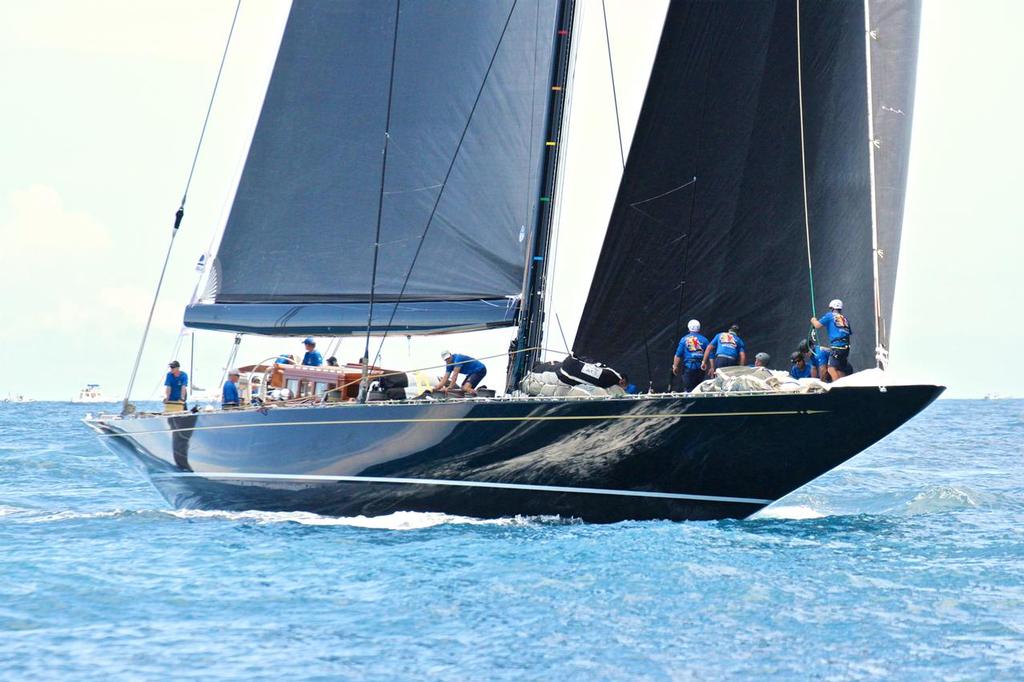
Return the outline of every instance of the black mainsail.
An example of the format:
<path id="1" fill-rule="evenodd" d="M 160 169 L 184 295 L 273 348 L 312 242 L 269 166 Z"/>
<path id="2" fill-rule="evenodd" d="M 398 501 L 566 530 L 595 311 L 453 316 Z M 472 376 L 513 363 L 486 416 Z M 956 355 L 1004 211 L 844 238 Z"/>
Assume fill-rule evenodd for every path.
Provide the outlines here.
<path id="1" fill-rule="evenodd" d="M 906 178 L 920 6 L 917 0 L 857 2 L 752 1 L 671 3 L 637 129 L 574 346 L 576 353 L 597 357 L 627 371 L 639 386 L 667 387 L 672 352 L 690 317 L 699 318 L 710 335 L 737 321 L 750 351 L 766 351 L 780 361 L 808 334 L 811 309 L 820 315 L 831 298 L 842 297 L 855 329 L 852 363 L 859 370 L 874 365 L 873 227 L 869 160 L 866 54 L 870 54 L 873 79 L 870 103 L 874 120 L 880 306 L 884 333 L 891 317 Z M 801 66 L 807 189 L 807 230 L 804 213 L 798 39 Z M 865 50 L 865 12 L 870 10 L 872 33 Z"/>
<path id="2" fill-rule="evenodd" d="M 367 331 L 369 300 L 374 299 L 372 329 L 424 333 L 514 325 L 542 205 L 552 75 L 559 38 L 556 24 L 563 4 L 557 0 L 401 0 L 374 2 L 351 0 L 296 0 L 292 7 L 256 129 L 203 300 L 186 309 L 186 326 L 268 334 L 347 334 Z M 379 205 L 381 209 L 377 274 L 372 278 Z M 390 124 L 386 167 L 382 150 L 387 120 Z"/>

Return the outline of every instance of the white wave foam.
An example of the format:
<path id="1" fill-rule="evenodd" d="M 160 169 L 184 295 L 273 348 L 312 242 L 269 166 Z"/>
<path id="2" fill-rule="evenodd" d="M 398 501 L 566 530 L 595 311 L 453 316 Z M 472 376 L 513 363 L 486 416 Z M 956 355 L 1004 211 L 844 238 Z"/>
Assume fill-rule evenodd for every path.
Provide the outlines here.
<path id="1" fill-rule="evenodd" d="M 35 523 L 156 516 L 188 520 L 204 519 L 243 522 L 253 522 L 259 524 L 294 523 L 312 526 L 342 526 L 388 530 L 417 530 L 442 525 L 487 525 L 510 526 L 560 521 L 559 517 L 511 517 L 496 519 L 483 519 L 439 513 L 421 512 L 400 512 L 374 517 L 361 516 L 351 517 L 331 517 L 308 512 L 273 512 L 252 510 L 239 512 L 208 510 L 130 510 L 116 509 L 96 512 L 61 511 L 30 516 L 25 521 Z M 10 508 L 0 507 L 0 515 Z M 10 513 L 23 510 L 11 509 Z"/>
<path id="2" fill-rule="evenodd" d="M 439 513 L 423 512 L 400 512 L 374 517 L 361 516 L 351 517 L 331 517 L 308 512 L 276 512 L 254 511 L 234 512 L 199 510 L 178 510 L 164 512 L 168 515 L 185 519 L 206 518 L 239 521 L 251 521 L 262 524 L 285 523 L 294 523 L 313 526 L 345 526 L 374 529 L 395 530 L 417 530 L 446 524 L 485 525 L 513 525 L 521 523 L 526 519 L 507 518 L 488 520 Z"/>
<path id="3" fill-rule="evenodd" d="M 802 520 L 824 518 L 826 515 L 806 505 L 782 505 L 780 506 L 770 506 L 763 509 L 756 513 L 750 518 L 755 519 L 775 519 Z"/>
<path id="4" fill-rule="evenodd" d="M 963 488 L 955 486 L 938 486 L 924 490 L 905 503 L 900 511 L 907 514 L 921 514 L 977 508 L 989 505 L 992 501 L 991 496 L 980 493 L 969 488 Z"/>

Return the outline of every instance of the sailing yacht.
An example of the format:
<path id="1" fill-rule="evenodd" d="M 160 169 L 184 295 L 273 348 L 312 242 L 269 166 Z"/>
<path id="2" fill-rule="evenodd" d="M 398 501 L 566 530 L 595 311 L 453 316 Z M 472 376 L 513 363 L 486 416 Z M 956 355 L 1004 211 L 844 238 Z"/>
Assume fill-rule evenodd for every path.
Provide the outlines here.
<path id="1" fill-rule="evenodd" d="M 842 463 L 913 418 L 942 392 L 942 386 L 901 382 L 885 366 L 903 211 L 920 7 L 914 0 L 805 4 L 795 0 L 717 3 L 677 0 L 669 6 L 635 134 L 573 349 L 623 370 L 648 393 L 616 397 L 536 397 L 517 390 L 541 349 L 554 220 L 579 8 L 574 0 L 416 1 L 295 0 L 290 12 L 240 180 L 201 293 L 184 311 L 185 326 L 236 334 L 350 336 L 424 335 L 502 328 L 512 329 L 506 396 L 391 400 L 368 385 L 382 370 L 348 368 L 360 389 L 335 401 L 311 395 L 238 409 L 147 415 L 129 409 L 87 420 L 106 446 L 144 472 L 170 504 L 180 508 L 299 510 L 338 515 L 433 511 L 472 516 L 557 515 L 593 521 L 744 518 Z M 808 332 L 808 318 L 839 293 L 855 326 L 851 362 L 861 371 L 816 393 L 687 394 L 672 385 L 669 357 L 689 316 L 716 330 L 739 321 L 750 346 L 784 358 Z M 247 370 L 269 382 L 275 369 L 258 363 Z"/>

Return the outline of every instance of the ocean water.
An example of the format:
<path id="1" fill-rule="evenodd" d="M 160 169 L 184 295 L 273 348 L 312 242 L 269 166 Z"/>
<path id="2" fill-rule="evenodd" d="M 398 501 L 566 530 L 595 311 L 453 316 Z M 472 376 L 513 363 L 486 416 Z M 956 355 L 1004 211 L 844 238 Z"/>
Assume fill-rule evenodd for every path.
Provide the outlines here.
<path id="1" fill-rule="evenodd" d="M 441 515 L 401 513 L 379 518 L 334 519 L 308 514 L 176 512 L 78 423 L 88 406 L 50 403 L 0 405 L 0 679 L 235 679 L 244 680 L 319 679 L 587 679 L 1007 679 L 1024 679 L 1024 401 L 940 401 L 908 425 L 848 464 L 803 488 L 751 520 L 675 524 L 656 522 L 586 525 L 563 520 L 518 518 L 487 522 Z"/>

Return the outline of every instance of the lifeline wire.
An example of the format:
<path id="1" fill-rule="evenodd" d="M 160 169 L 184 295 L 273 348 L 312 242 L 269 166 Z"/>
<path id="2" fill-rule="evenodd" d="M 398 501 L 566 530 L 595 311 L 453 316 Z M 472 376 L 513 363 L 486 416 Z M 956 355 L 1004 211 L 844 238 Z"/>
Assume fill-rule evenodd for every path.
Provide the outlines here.
<path id="1" fill-rule="evenodd" d="M 176 213 L 171 237 L 161 272 L 148 315 L 147 320 L 122 404 L 122 415 L 127 414 L 129 410 L 130 395 L 134 385 L 156 306 L 166 272 L 174 242 L 184 215 L 184 209 L 189 189 L 197 162 L 220 80 L 242 0 L 237 0 L 236 6 L 215 81 L 202 127 L 179 208 Z"/>

